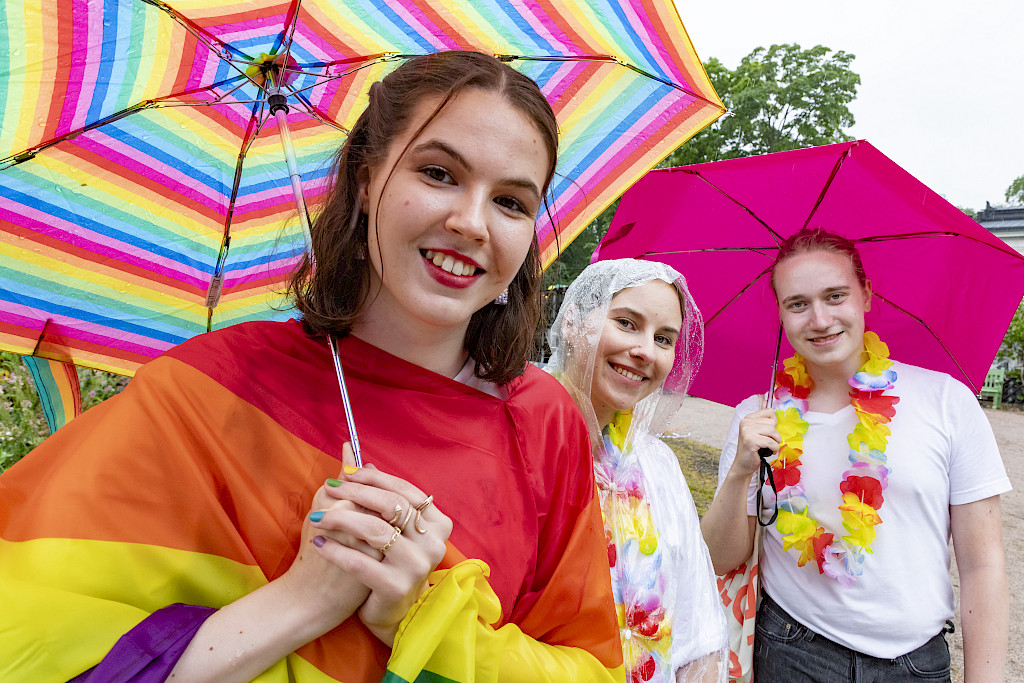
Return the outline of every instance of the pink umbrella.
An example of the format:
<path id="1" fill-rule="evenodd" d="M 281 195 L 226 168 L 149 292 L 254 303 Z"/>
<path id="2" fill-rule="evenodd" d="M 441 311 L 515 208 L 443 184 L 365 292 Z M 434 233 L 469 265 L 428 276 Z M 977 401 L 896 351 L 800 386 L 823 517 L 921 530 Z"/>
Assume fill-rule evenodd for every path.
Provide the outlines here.
<path id="1" fill-rule="evenodd" d="M 611 225 L 593 260 L 631 257 L 662 261 L 682 272 L 705 319 L 706 350 L 702 367 L 689 393 L 731 406 L 769 386 L 780 326 L 768 272 L 781 240 L 808 225 L 841 234 L 856 242 L 875 294 L 866 324 L 887 342 L 894 359 L 949 373 L 978 392 L 1024 290 L 1024 258 L 863 140 L 846 143 L 649 172 L 624 195 Z M 783 337 L 781 358 L 793 353 Z"/>

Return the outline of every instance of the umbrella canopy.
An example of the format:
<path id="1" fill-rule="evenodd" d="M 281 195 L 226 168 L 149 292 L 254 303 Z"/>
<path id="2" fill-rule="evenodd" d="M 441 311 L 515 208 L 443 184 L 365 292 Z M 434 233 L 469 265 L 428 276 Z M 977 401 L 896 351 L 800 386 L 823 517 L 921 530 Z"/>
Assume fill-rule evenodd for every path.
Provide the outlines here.
<path id="1" fill-rule="evenodd" d="M 724 112 L 670 0 L 480 0 L 251 0 L 244 2 L 133 0 L 0 0 L 0 345 L 2 349 L 47 356 L 123 373 L 195 334 L 246 320 L 285 317 L 279 293 L 304 244 L 279 133 L 287 123 L 306 197 L 321 193 L 330 157 L 365 106 L 368 86 L 396 67 L 405 56 L 461 47 L 498 55 L 539 83 L 559 118 L 562 152 L 552 190 L 552 217 L 540 216 L 538 231 L 545 264 L 619 194 L 677 146 Z M 289 111 L 275 119 L 266 100 L 279 87 Z"/>
<path id="2" fill-rule="evenodd" d="M 780 323 L 768 273 L 781 241 L 806 226 L 841 234 L 856 243 L 875 295 L 865 323 L 890 346 L 893 359 L 946 372 L 978 391 L 1024 291 L 1024 258 L 864 141 L 860 141 L 655 171 L 626 192 L 594 259 L 632 257 L 664 261 L 683 273 L 705 320 L 706 347 L 703 365 L 689 393 L 728 405 L 769 389 Z M 781 358 L 793 353 L 784 337 Z"/>

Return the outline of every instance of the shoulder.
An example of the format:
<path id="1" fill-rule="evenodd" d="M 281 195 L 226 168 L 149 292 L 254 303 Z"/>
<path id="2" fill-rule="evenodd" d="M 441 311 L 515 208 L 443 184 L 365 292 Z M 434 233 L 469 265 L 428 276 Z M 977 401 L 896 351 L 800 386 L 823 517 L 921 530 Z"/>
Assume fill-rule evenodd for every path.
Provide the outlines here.
<path id="1" fill-rule="evenodd" d="M 262 321 L 242 323 L 194 337 L 164 353 L 160 358 L 172 358 L 192 367 L 213 378 L 237 376 L 251 376 L 256 373 L 266 376 L 275 372 L 290 373 L 293 379 L 308 368 L 295 367 L 297 362 L 319 355 L 327 358 L 326 343 L 307 335 L 299 321 L 290 320 L 286 322 Z"/>
<path id="2" fill-rule="evenodd" d="M 975 394 L 966 384 L 946 373 L 896 361 L 894 361 L 892 368 L 897 374 L 894 393 L 902 398 L 905 396 L 918 395 L 925 397 L 933 397 L 947 401 L 974 401 Z"/>
<path id="3" fill-rule="evenodd" d="M 506 385 L 509 392 L 509 402 L 514 405 L 528 408 L 534 413 L 554 416 L 559 415 L 578 418 L 582 424 L 582 418 L 576 405 L 562 384 L 553 376 L 532 364 L 528 364 L 524 373 Z"/>

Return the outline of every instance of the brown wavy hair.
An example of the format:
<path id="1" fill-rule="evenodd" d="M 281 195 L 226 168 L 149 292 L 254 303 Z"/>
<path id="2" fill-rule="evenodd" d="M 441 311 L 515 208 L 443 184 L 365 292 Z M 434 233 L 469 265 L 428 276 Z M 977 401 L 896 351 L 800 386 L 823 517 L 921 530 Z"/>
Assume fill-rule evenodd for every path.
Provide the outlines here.
<path id="1" fill-rule="evenodd" d="M 360 169 L 379 167 L 385 160 L 394 140 L 404 133 L 418 104 L 426 97 L 441 97 L 441 102 L 413 136 L 413 140 L 459 93 L 472 88 L 499 94 L 537 126 L 551 159 L 542 190 L 545 196 L 556 166 L 558 142 L 557 124 L 552 109 L 534 81 L 494 57 L 475 52 L 452 51 L 412 57 L 369 89 L 369 104 L 333 160 L 331 186 L 311 227 L 313 260 L 307 252 L 293 274 L 288 289 L 308 333 L 346 336 L 369 298 L 368 224 L 358 199 Z M 509 286 L 508 305 L 488 304 L 473 314 L 466 332 L 465 347 L 477 364 L 476 374 L 483 379 L 502 385 L 523 373 L 532 351 L 541 310 L 540 292 L 541 274 L 539 247 L 535 234 L 525 260 Z"/>

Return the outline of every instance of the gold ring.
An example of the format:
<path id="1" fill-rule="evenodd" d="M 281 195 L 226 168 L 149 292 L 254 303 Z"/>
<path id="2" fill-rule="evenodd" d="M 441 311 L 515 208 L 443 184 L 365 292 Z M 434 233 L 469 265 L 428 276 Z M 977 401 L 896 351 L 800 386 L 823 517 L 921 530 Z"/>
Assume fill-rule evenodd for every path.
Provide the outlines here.
<path id="1" fill-rule="evenodd" d="M 402 506 L 396 503 L 394 510 L 395 513 L 393 517 L 388 523 L 393 526 L 396 526 L 403 512 Z"/>
<path id="2" fill-rule="evenodd" d="M 402 531 L 398 527 L 394 527 L 394 532 L 392 536 L 386 544 L 378 549 L 382 554 L 386 554 L 386 553 L 394 544 L 401 535 Z"/>
<path id="3" fill-rule="evenodd" d="M 431 503 L 433 499 L 432 495 L 428 495 L 426 499 L 420 504 L 415 507 L 416 513 L 414 524 L 414 528 L 418 533 L 422 534 L 426 533 L 427 529 L 419 527 L 422 519 L 422 514 Z"/>
<path id="4" fill-rule="evenodd" d="M 415 511 L 411 506 L 406 512 L 404 517 L 401 523 L 397 527 L 400 531 L 400 533 L 404 532 L 404 531 L 413 515 Z"/>

